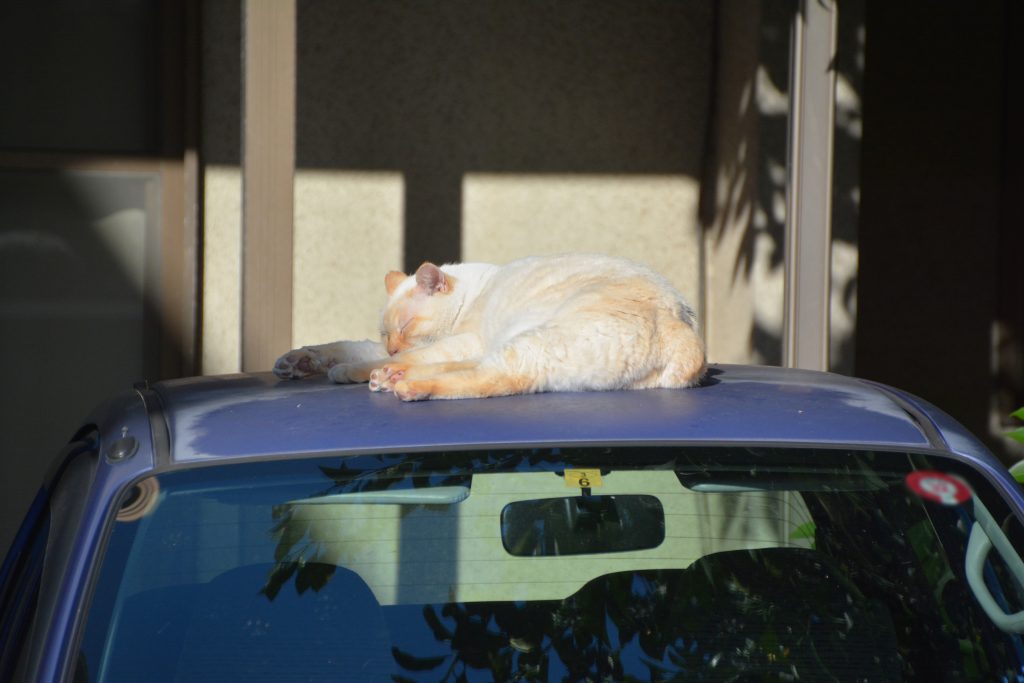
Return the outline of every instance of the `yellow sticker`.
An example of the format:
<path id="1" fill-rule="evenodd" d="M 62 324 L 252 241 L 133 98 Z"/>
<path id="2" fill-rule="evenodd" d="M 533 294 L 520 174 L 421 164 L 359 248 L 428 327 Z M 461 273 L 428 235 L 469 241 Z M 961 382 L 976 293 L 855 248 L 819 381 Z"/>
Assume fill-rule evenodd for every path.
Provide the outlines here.
<path id="1" fill-rule="evenodd" d="M 565 482 L 567 487 L 589 488 L 603 486 L 600 470 L 592 469 L 570 470 L 566 469 L 564 473 Z"/>

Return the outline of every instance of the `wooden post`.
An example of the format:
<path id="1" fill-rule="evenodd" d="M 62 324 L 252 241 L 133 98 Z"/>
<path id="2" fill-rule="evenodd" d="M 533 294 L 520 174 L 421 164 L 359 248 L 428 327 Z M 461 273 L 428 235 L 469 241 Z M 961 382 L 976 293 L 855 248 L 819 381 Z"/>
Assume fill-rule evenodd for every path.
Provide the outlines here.
<path id="1" fill-rule="evenodd" d="M 243 220 L 241 365 L 244 371 L 269 371 L 278 355 L 291 348 L 294 192 L 296 56 L 296 0 L 245 0 L 243 22 L 244 47 L 243 104 Z"/>

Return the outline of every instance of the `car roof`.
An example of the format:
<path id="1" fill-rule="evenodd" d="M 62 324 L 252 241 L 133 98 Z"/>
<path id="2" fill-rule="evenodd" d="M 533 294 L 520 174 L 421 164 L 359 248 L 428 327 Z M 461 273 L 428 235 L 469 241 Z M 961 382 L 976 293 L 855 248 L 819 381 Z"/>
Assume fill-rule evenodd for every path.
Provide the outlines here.
<path id="1" fill-rule="evenodd" d="M 170 466 L 224 459 L 495 446 L 654 444 L 672 443 L 850 445 L 899 449 L 954 450 L 986 454 L 983 447 L 940 411 L 919 400 L 877 384 L 833 374 L 780 368 L 713 364 L 703 385 L 690 389 L 538 394 L 484 399 L 403 403 L 391 394 L 372 393 L 363 385 L 335 385 L 323 378 L 280 380 L 269 373 L 190 378 L 161 382 L 153 386 L 162 416 L 168 427 L 169 445 L 163 464 Z"/>

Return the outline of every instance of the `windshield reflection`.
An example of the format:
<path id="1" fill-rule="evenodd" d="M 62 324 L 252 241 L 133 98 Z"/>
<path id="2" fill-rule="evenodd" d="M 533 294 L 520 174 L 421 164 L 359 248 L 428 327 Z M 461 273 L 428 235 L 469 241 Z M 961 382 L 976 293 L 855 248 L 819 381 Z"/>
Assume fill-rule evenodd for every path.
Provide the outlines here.
<path id="1" fill-rule="evenodd" d="M 1023 534 L 1002 503 L 962 466 L 921 456 L 772 449 L 633 449 L 561 449 L 380 455 L 186 472 L 161 477 L 158 503 L 118 523 L 82 648 L 94 680 L 123 680 L 144 658 L 162 660 L 167 680 L 273 679 L 435 681 L 754 680 L 1014 680 L 1024 659 L 1020 636 L 999 629 L 975 603 L 963 567 L 975 508 L 967 499 L 935 502 L 907 487 L 908 473 L 938 464 L 970 484 L 1010 543 L 1019 546 Z M 663 510 L 663 541 L 616 548 L 574 546 L 582 554 L 512 556 L 502 545 L 500 511 L 511 502 L 594 496 L 565 474 L 570 469 L 589 468 L 603 495 L 656 497 Z M 985 561 L 986 582 L 1006 613 L 1022 610 L 1024 588 L 995 552 Z M 168 564 L 168 543 L 177 551 Z"/>

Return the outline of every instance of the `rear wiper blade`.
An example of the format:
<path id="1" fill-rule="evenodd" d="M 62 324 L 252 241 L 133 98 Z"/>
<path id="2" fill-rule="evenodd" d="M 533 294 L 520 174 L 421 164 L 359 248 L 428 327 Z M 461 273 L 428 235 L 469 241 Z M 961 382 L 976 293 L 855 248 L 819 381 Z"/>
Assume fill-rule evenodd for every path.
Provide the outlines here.
<path id="1" fill-rule="evenodd" d="M 289 501 L 289 505 L 352 504 L 390 504 L 394 505 L 411 504 L 455 504 L 467 499 L 471 491 L 467 486 L 442 486 L 429 488 L 396 489 L 372 491 L 362 491 L 331 494 Z"/>
<path id="2" fill-rule="evenodd" d="M 842 492 L 882 490 L 902 481 L 898 476 L 887 477 L 884 473 L 872 472 L 860 473 L 823 471 L 803 468 L 771 469 L 756 468 L 752 469 L 731 468 L 727 470 L 698 471 L 690 470 L 676 472 L 681 485 L 693 491 L 725 493 L 769 491 Z"/>

